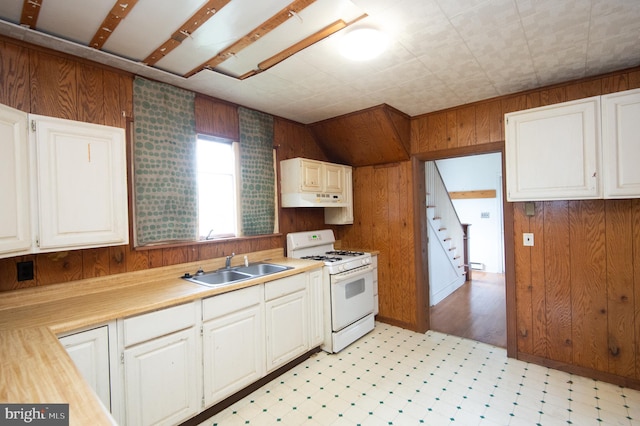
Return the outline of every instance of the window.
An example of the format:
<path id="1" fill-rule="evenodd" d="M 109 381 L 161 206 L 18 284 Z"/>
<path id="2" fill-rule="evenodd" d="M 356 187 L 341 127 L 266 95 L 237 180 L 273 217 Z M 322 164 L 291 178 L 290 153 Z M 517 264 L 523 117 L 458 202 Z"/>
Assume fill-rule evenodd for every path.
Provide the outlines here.
<path id="1" fill-rule="evenodd" d="M 238 144 L 229 140 L 206 136 L 198 135 L 196 152 L 197 160 L 198 208 L 199 232 L 200 239 L 209 239 L 240 236 L 239 228 L 238 177 Z"/>

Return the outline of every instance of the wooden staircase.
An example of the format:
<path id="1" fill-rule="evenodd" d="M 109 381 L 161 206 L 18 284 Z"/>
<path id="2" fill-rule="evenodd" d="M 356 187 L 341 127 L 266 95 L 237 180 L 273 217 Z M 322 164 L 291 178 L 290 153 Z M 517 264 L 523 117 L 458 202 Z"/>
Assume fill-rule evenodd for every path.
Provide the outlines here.
<path id="1" fill-rule="evenodd" d="M 426 174 L 427 204 L 426 208 L 429 231 L 430 274 L 431 304 L 436 303 L 465 282 L 467 278 L 468 262 L 464 257 L 466 250 L 464 250 L 466 242 L 464 229 L 459 219 L 435 162 L 425 162 Z"/>

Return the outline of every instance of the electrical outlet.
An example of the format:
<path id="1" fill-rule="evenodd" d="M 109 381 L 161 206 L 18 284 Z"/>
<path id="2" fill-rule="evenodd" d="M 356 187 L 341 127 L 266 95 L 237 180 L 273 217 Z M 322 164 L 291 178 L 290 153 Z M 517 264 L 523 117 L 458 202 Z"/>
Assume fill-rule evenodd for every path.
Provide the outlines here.
<path id="1" fill-rule="evenodd" d="M 34 266 L 33 261 L 27 261 L 25 262 L 19 262 L 15 265 L 17 265 L 17 281 L 25 281 L 34 279 Z"/>
<path id="2" fill-rule="evenodd" d="M 523 233 L 523 245 L 526 246 L 534 246 L 534 234 L 532 233 Z"/>

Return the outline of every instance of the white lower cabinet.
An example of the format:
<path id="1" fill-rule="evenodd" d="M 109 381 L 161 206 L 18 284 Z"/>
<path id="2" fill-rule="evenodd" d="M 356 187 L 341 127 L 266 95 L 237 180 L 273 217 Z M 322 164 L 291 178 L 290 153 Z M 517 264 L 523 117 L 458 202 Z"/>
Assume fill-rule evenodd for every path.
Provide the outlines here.
<path id="1" fill-rule="evenodd" d="M 203 300 L 203 367 L 204 403 L 205 407 L 220 401 L 263 377 L 265 369 L 264 319 L 264 285 L 259 285 L 208 298 Z"/>
<path id="2" fill-rule="evenodd" d="M 190 303 L 121 320 L 119 330 L 124 348 L 122 354 L 123 366 L 124 412 L 127 425 L 169 425 L 176 424 L 191 417 L 201 410 L 201 350 L 197 325 L 200 317 L 200 301 Z"/>
<path id="3" fill-rule="evenodd" d="M 115 365 L 117 365 L 117 352 L 110 347 L 110 333 L 115 334 L 115 323 L 80 331 L 73 332 L 59 337 L 59 341 L 64 347 L 83 377 L 99 398 L 102 403 L 110 412 L 114 413 L 111 396 L 111 371 L 115 371 Z"/>
<path id="4" fill-rule="evenodd" d="M 266 368 L 268 373 L 294 359 L 308 350 L 309 346 L 308 309 L 307 284 L 308 274 L 299 274 L 266 283 L 265 288 L 266 353 Z"/>
<path id="5" fill-rule="evenodd" d="M 181 423 L 257 381 L 281 366 L 323 343 L 323 276 L 321 268 L 184 304 L 118 320 L 104 325 L 59 336 L 60 341 L 84 377 L 119 424 L 131 426 L 146 425 L 172 425 Z"/>

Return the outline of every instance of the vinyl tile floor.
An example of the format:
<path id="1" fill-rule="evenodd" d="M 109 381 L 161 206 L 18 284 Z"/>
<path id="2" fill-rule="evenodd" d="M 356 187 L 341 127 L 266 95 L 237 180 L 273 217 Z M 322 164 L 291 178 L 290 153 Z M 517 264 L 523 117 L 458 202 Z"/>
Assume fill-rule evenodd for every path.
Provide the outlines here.
<path id="1" fill-rule="evenodd" d="M 254 392 L 206 421 L 200 426 L 271 425 L 333 425 L 514 425 L 640 425 L 640 392 L 599 381 L 508 358 L 504 349 L 470 340 L 432 331 L 422 334 L 377 322 L 374 330 L 338 354 L 319 353 Z"/>

